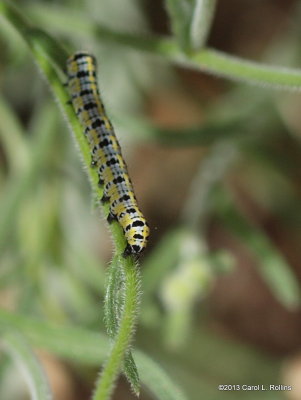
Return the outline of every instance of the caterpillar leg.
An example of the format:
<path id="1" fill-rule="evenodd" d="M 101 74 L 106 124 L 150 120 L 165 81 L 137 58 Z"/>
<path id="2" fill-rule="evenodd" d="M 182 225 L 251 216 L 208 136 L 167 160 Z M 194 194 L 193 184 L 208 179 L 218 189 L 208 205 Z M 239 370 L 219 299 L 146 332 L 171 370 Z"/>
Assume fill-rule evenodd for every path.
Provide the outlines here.
<path id="1" fill-rule="evenodd" d="M 112 212 L 109 212 L 108 217 L 107 215 L 107 220 L 110 225 L 112 222 L 117 220 L 116 214 L 115 216 Z"/>
<path id="2" fill-rule="evenodd" d="M 104 204 L 108 203 L 110 200 L 110 198 L 105 194 L 104 194 L 101 199 L 101 203 Z"/>
<path id="3" fill-rule="evenodd" d="M 126 246 L 124 251 L 122 255 L 123 255 L 124 259 L 125 258 L 133 254 L 132 251 L 131 247 L 128 243 L 127 246 Z"/>

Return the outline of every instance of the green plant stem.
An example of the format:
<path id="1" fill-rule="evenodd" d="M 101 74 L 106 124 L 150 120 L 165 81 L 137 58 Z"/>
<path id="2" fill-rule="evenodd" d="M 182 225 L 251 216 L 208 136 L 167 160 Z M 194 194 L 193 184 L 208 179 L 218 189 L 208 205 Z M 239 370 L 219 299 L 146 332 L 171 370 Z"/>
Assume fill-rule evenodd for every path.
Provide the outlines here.
<path id="1" fill-rule="evenodd" d="M 62 74 L 68 54 L 53 38 L 42 31 L 31 26 L 15 8 L 8 3 L 2 1 L 0 4 L 0 13 L 4 15 L 16 29 L 24 38 L 29 46 L 33 54 L 38 65 L 49 82 L 51 88 L 54 93 L 63 112 L 70 124 L 93 189 L 96 193 L 98 198 L 102 198 L 103 188 L 98 187 L 98 175 L 96 170 L 91 167 L 91 158 L 89 146 L 82 132 L 82 128 L 78 121 L 73 108 L 67 104 L 69 96 L 62 84 L 57 69 L 57 67 Z M 113 346 L 112 351 L 102 373 L 95 392 L 95 399 L 107 399 L 111 393 L 118 375 L 122 368 L 123 364 L 123 360 L 128 351 L 135 327 L 135 322 L 138 311 L 139 285 L 139 279 L 133 257 L 129 257 L 125 258 L 120 256 L 120 267 L 124 272 L 124 303 L 118 331 Z M 110 226 L 115 248 L 116 255 L 120 255 L 123 253 L 126 243 L 122 228 L 115 221 Z M 109 209 L 109 205 L 103 205 L 104 214 L 108 215 Z M 120 309 L 115 311 L 119 313 Z"/>
<path id="2" fill-rule="evenodd" d="M 192 18 L 190 29 L 190 35 L 191 45 L 192 49 L 196 51 L 199 50 L 205 46 L 206 41 L 209 34 L 214 15 L 216 4 L 216 0 L 196 0 L 194 12 Z"/>
<path id="3" fill-rule="evenodd" d="M 90 19 L 85 20 L 82 14 L 74 15 L 70 16 L 69 10 L 59 7 L 57 9 L 51 8 L 38 6 L 31 6 L 32 13 L 40 23 L 51 29 L 56 29 L 58 32 L 81 36 L 86 34 L 90 37 L 91 33 L 100 40 L 118 44 L 142 51 L 146 51 L 164 58 L 168 61 L 184 67 L 190 68 L 233 80 L 275 89 L 292 90 L 301 90 L 301 71 L 291 68 L 273 66 L 251 61 L 245 60 L 239 57 L 229 55 L 223 52 L 209 48 L 205 48 L 197 52 L 193 52 L 184 54 L 181 49 L 173 39 L 166 37 L 149 37 L 143 34 L 139 35 L 130 34 L 126 32 L 117 32 L 96 23 L 92 24 Z M 63 23 L 67 17 L 70 24 Z"/>
<path id="4" fill-rule="evenodd" d="M 108 360 L 105 364 L 104 368 L 97 383 L 95 392 L 93 396 L 93 400 L 105 400 L 109 399 L 113 390 L 115 382 L 121 369 L 124 358 L 129 348 L 134 331 L 137 313 L 137 309 L 139 300 L 139 281 L 138 270 L 134 267 L 132 265 L 129 258 L 126 258 L 124 263 L 125 285 L 125 295 L 122 315 L 120 319 L 118 332 L 115 338 L 111 352 Z"/>
<path id="5" fill-rule="evenodd" d="M 119 259 L 123 256 L 116 256 L 116 254 L 111 263 L 108 274 L 105 304 L 105 311 L 104 309 L 106 327 L 108 334 L 113 340 L 118 334 L 120 327 L 120 323 L 122 316 L 122 312 L 124 309 L 124 292 L 125 290 L 123 262 Z M 132 389 L 137 396 L 139 393 L 139 377 L 134 360 L 130 351 L 126 351 L 124 359 L 124 372 L 131 385 Z M 139 292 L 136 290 L 136 304 L 133 310 L 133 321 L 132 319 L 133 331 L 135 324 L 136 312 L 134 311 L 138 308 L 139 298 Z M 137 272 L 136 287 L 140 287 L 140 279 Z"/>
<path id="6" fill-rule="evenodd" d="M 99 26 L 97 30 L 100 38 L 104 40 L 125 45 L 138 50 L 147 51 L 163 57 L 170 61 L 182 66 L 202 71 L 225 78 L 275 89 L 301 90 L 301 73 L 299 70 L 282 67 L 271 66 L 242 59 L 238 57 L 232 56 L 217 50 L 207 48 L 195 53 L 185 54 L 180 50 L 175 41 L 169 38 L 150 38 L 115 32 L 103 27 Z"/>

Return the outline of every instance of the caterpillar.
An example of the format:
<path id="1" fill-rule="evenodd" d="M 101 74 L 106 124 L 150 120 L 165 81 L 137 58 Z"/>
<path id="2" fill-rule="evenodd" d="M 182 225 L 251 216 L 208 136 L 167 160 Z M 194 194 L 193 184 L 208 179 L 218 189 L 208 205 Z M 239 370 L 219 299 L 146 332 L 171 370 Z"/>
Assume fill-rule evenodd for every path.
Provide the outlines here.
<path id="1" fill-rule="evenodd" d="M 139 210 L 131 181 L 129 177 L 126 164 L 122 156 L 120 147 L 112 125 L 106 114 L 105 109 L 100 97 L 96 75 L 97 66 L 95 57 L 87 52 L 78 52 L 68 58 L 67 63 L 67 84 L 72 104 L 82 126 L 91 150 L 91 166 L 96 167 L 100 186 L 104 186 L 104 192 L 101 203 L 109 202 L 109 213 L 107 219 L 109 223 L 115 220 L 119 223 L 123 230 L 127 243 L 123 256 L 141 253 L 146 247 L 149 234 L 149 227 L 141 211 Z"/>

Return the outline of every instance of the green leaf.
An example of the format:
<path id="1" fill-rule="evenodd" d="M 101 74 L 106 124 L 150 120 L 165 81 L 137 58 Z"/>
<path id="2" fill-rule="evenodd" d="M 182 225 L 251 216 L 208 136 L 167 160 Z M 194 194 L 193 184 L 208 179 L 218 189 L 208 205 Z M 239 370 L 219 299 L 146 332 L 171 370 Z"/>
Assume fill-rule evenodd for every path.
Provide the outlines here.
<path id="1" fill-rule="evenodd" d="M 180 46 L 184 51 L 188 49 L 189 43 L 189 25 L 191 12 L 192 8 L 190 2 L 186 0 L 165 0 L 166 9 L 169 15 L 172 30 Z"/>
<path id="2" fill-rule="evenodd" d="M 216 4 L 216 0 L 196 0 L 190 28 L 190 34 L 191 46 L 195 51 L 200 49 L 205 46 L 206 41 L 209 34 L 215 10 Z"/>
<path id="3" fill-rule="evenodd" d="M 79 362 L 91 365 L 98 365 L 106 360 L 107 354 L 107 350 L 110 345 L 110 341 L 105 335 L 71 326 L 59 327 L 52 324 L 40 322 L 36 320 L 2 310 L 0 310 L 0 325 L 5 328 L 20 330 L 30 343 L 31 345 L 49 350 L 62 357 Z M 140 378 L 143 384 L 154 396 L 160 400 L 188 400 L 177 386 L 160 366 L 141 351 L 135 350 L 133 352 L 137 365 Z"/>
<path id="4" fill-rule="evenodd" d="M 20 369 L 20 371 L 24 377 L 29 389 L 32 398 L 38 400 L 51 400 L 53 397 L 45 374 L 41 365 L 26 341 L 19 333 L 8 331 L 3 335 L 2 339 L 8 352 Z"/>

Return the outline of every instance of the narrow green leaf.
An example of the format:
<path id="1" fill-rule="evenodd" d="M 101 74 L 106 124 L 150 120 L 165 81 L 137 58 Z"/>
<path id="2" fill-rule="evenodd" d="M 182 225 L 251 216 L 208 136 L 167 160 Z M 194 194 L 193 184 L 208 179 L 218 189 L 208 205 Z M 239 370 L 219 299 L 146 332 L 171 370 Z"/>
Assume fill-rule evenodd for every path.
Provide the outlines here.
<path id="1" fill-rule="evenodd" d="M 62 357 L 79 362 L 91 365 L 98 365 L 106 360 L 107 354 L 107 350 L 110 345 L 110 341 L 105 335 L 71 326 L 59 327 L 52 324 L 41 322 L 37 320 L 19 315 L 10 313 L 4 310 L 0 310 L 0 325 L 4 328 L 8 328 L 21 331 L 28 340 L 31 345 L 49 350 Z M 135 350 L 133 351 L 141 380 L 144 386 L 160 400 L 188 400 L 175 383 L 173 383 L 164 370 L 154 361 L 140 351 Z"/>
<path id="2" fill-rule="evenodd" d="M 141 380 L 146 386 L 155 396 L 155 398 L 162 400 L 183 400 L 187 399 L 181 390 L 167 375 L 160 365 L 149 358 L 145 354 L 138 352 L 134 352 Z"/>
<path id="3" fill-rule="evenodd" d="M 32 399 L 39 400 L 51 400 L 53 397 L 45 374 L 41 365 L 24 338 L 19 333 L 8 331 L 3 335 L 2 339 L 8 352 L 19 367 L 21 372 L 24 377 L 30 391 Z"/>
<path id="4" fill-rule="evenodd" d="M 41 168 L 48 152 L 49 147 L 55 138 L 53 134 L 53 128 L 55 121 L 53 112 L 49 109 L 45 109 L 45 115 L 49 115 L 49 122 L 35 139 L 34 143 L 24 142 L 23 150 L 28 150 L 27 146 L 32 145 L 32 155 L 30 158 L 28 153 L 26 153 L 27 162 L 23 166 L 23 170 L 19 172 L 15 179 L 10 181 L 6 188 L 5 192 L 1 198 L 0 229 L 0 248 L 6 243 L 10 237 L 9 233 L 14 224 L 13 225 L 14 220 L 18 214 L 17 211 L 22 202 L 22 201 L 40 174 L 43 173 Z M 4 127 L 3 136 L 9 136 L 12 132 Z"/>
<path id="5" fill-rule="evenodd" d="M 196 51 L 200 49 L 205 46 L 207 38 L 209 34 L 214 15 L 216 3 L 216 0 L 196 0 L 190 28 L 190 36 L 192 48 Z"/>
<path id="6" fill-rule="evenodd" d="M 190 2 L 186 0 L 165 0 L 166 9 L 169 15 L 172 30 L 180 46 L 184 50 L 186 50 L 189 44 L 189 22 L 192 8 Z"/>
<path id="7" fill-rule="evenodd" d="M 2 97 L 0 97 L 0 121 L 1 119 L 0 132 L 1 144 L 6 155 L 9 168 L 11 174 L 15 174 L 21 170 L 27 167 L 29 159 L 28 144 L 22 127 L 20 122 L 17 117 L 13 111 Z"/>
<path id="8" fill-rule="evenodd" d="M 140 390 L 140 379 L 135 361 L 132 355 L 131 351 L 128 351 L 125 356 L 124 363 L 124 373 L 131 386 L 132 390 L 136 396 L 139 396 Z"/>
<path id="9" fill-rule="evenodd" d="M 123 301 L 122 296 L 123 274 L 118 261 L 119 257 L 115 255 L 108 269 L 106 282 L 106 293 L 104 307 L 105 322 L 108 335 L 113 339 L 118 331 L 118 327 L 119 323 L 122 304 Z"/>

